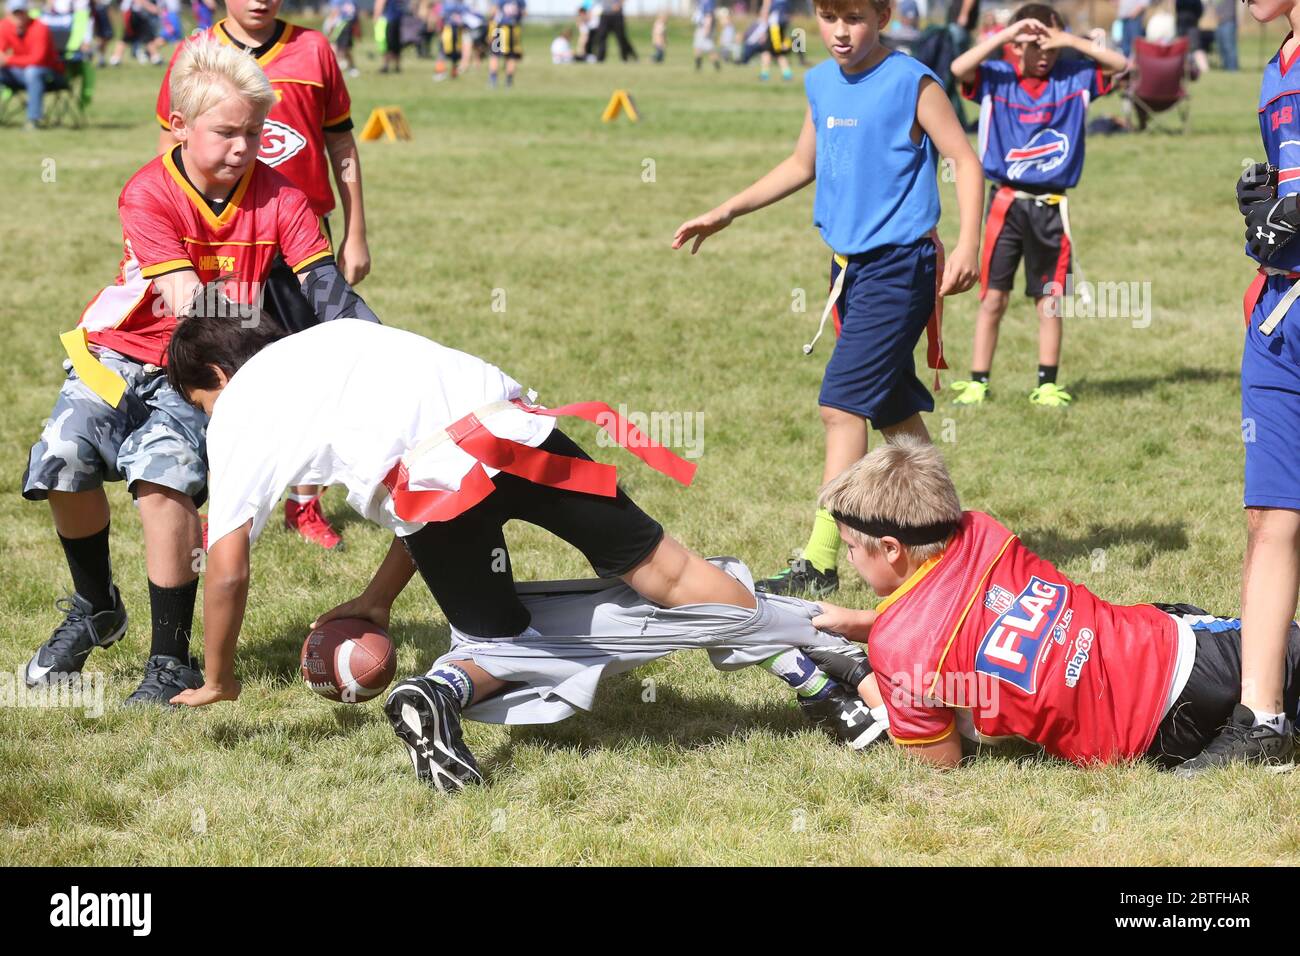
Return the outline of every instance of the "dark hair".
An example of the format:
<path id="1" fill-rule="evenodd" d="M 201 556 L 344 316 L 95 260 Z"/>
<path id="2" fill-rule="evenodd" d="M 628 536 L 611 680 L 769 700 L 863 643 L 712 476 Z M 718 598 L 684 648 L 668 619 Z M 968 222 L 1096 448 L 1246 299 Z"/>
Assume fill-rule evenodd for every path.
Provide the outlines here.
<path id="1" fill-rule="evenodd" d="M 216 389 L 219 382 L 211 366 L 217 366 L 230 378 L 249 360 L 262 349 L 286 334 L 265 316 L 250 328 L 241 318 L 207 318 L 191 317 L 180 322 L 174 330 L 168 349 L 167 379 L 174 390 L 187 399 L 190 389 Z"/>
<path id="2" fill-rule="evenodd" d="M 1026 4 L 1017 9 L 1013 15 L 1011 22 L 1016 22 L 1027 19 L 1034 19 L 1048 26 L 1060 29 L 1065 29 L 1066 24 L 1060 12 L 1047 3 L 1034 2 Z"/>

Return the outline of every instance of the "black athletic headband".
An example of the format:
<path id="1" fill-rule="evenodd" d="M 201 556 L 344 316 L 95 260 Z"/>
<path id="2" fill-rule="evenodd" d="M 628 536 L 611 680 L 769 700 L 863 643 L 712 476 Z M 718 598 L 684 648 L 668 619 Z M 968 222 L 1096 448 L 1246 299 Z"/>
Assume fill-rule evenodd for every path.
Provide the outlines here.
<path id="1" fill-rule="evenodd" d="M 831 512 L 833 518 L 838 522 L 871 537 L 880 538 L 887 536 L 895 538 L 904 545 L 916 546 L 940 542 L 944 540 L 958 528 L 960 520 L 943 521 L 925 525 L 913 525 L 905 526 L 883 519 L 862 519 L 836 512 Z"/>

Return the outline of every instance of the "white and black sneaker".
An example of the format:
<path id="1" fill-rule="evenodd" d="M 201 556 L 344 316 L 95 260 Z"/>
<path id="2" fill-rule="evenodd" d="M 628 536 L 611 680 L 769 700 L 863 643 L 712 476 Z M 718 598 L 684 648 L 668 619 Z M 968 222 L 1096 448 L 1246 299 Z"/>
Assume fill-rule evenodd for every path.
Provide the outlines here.
<path id="1" fill-rule="evenodd" d="M 467 785 L 484 783 L 483 777 L 472 754 L 463 741 L 459 702 L 450 688 L 427 677 L 417 676 L 400 681 L 386 699 L 384 708 L 396 734 L 408 748 L 410 758 L 418 777 L 443 792 L 458 792 Z"/>
<path id="2" fill-rule="evenodd" d="M 853 692 L 836 681 L 832 681 L 832 691 L 827 695 L 817 699 L 799 698 L 798 703 L 803 714 L 833 737 L 855 750 L 861 750 L 882 739 L 887 739 L 888 722 L 883 713 L 877 715 Z"/>
<path id="3" fill-rule="evenodd" d="M 64 613 L 64 620 L 55 628 L 47 642 L 41 646 L 25 668 L 25 683 L 29 687 L 61 682 L 80 672 L 92 650 L 98 647 L 107 647 L 121 639 L 127 631 L 128 617 L 119 591 L 114 586 L 113 593 L 114 605 L 111 609 L 94 613 L 90 602 L 75 593 L 57 601 L 55 606 Z"/>

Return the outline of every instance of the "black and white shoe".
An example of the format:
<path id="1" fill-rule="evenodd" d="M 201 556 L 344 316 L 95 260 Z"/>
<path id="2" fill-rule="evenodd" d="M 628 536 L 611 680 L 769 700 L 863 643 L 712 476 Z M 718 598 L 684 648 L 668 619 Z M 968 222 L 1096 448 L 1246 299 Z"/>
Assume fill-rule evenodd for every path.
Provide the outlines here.
<path id="1" fill-rule="evenodd" d="M 857 694 L 837 682 L 832 681 L 833 689 L 827 696 L 817 699 L 798 698 L 798 703 L 803 714 L 833 737 L 855 750 L 862 750 L 874 743 L 887 737 L 888 722 L 883 715 L 875 716 Z"/>
<path id="2" fill-rule="evenodd" d="M 55 628 L 47 642 L 41 646 L 25 668 L 25 682 L 29 688 L 63 681 L 80 672 L 91 651 L 97 647 L 106 647 L 120 640 L 127 630 L 128 618 L 119 590 L 113 588 L 114 607 L 95 614 L 89 602 L 76 593 L 56 601 L 56 606 L 64 615 L 64 620 Z"/>
<path id="3" fill-rule="evenodd" d="M 384 707 L 394 731 L 407 747 L 411 761 L 418 777 L 443 792 L 458 792 L 467 785 L 484 783 L 483 777 L 471 752 L 464 743 L 461 728 L 460 705 L 450 688 L 426 677 L 418 676 L 400 681 L 387 698 Z"/>
<path id="4" fill-rule="evenodd" d="M 754 585 L 756 591 L 769 594 L 800 597 L 813 600 L 831 595 L 839 588 L 838 571 L 834 568 L 822 572 L 804 558 L 794 558 L 789 561 L 787 568 L 770 577 L 757 580 Z"/>
<path id="5" fill-rule="evenodd" d="M 1264 764 L 1280 770 L 1291 768 L 1295 746 L 1292 724 L 1288 721 L 1282 732 L 1254 723 L 1254 715 L 1250 708 L 1237 703 L 1228 723 L 1200 754 L 1173 770 L 1176 777 L 1190 779 L 1208 770 L 1235 764 Z"/>
<path id="6" fill-rule="evenodd" d="M 128 706 L 151 705 L 172 706 L 170 700 L 184 690 L 201 688 L 204 683 L 204 676 L 192 660 L 187 662 L 171 655 L 154 655 L 147 659 L 144 678 L 138 688 L 125 701 Z"/>

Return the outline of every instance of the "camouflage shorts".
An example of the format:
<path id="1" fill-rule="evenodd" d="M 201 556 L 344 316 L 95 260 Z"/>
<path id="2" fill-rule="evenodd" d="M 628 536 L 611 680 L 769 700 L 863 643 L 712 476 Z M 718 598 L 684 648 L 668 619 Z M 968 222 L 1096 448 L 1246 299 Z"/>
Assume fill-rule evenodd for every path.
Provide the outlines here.
<path id="1" fill-rule="evenodd" d="M 117 408 L 113 408 L 86 386 L 71 367 L 39 440 L 32 448 L 23 482 L 23 496 L 29 500 L 44 500 L 50 491 L 73 492 L 97 489 L 106 481 L 127 481 L 129 489 L 142 479 L 192 496 L 199 505 L 206 497 L 207 466 L 205 445 L 207 416 L 184 401 L 169 385 L 164 371 L 103 348 L 97 352 L 100 362 L 126 379 L 127 388 Z"/>

